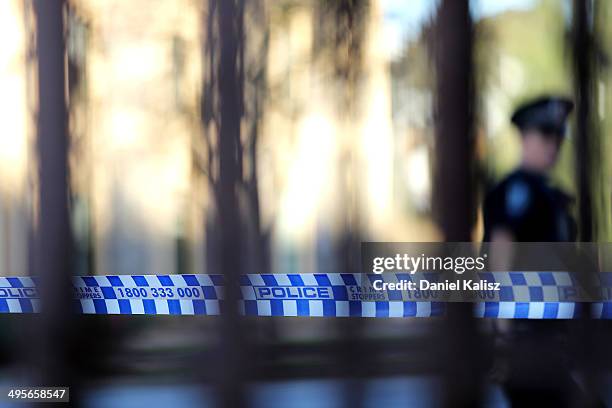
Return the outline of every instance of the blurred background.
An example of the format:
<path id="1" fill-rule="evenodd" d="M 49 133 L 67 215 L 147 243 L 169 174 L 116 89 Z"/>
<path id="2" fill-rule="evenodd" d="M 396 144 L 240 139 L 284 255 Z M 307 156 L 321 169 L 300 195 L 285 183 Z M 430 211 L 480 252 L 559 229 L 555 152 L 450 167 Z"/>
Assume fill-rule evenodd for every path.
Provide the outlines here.
<path id="1" fill-rule="evenodd" d="M 66 268 L 52 267 L 60 281 L 70 275 L 202 273 L 295 273 L 356 271 L 361 241 L 405 241 L 482 240 L 480 205 L 484 192 L 517 164 L 520 143 L 508 117 L 520 102 L 544 92 L 580 95 L 579 102 L 588 107 L 573 127 L 552 178 L 576 197 L 583 241 L 610 241 L 612 172 L 609 166 L 612 86 L 609 59 L 612 48 L 612 7 L 607 1 L 517 0 L 439 1 L 433 0 L 49 0 L 4 0 L 0 2 L 0 276 L 35 275 L 46 252 L 44 238 L 45 208 L 58 202 L 66 218 L 66 231 L 47 224 Z M 446 361 L 438 355 L 449 335 L 442 319 L 351 319 L 283 318 L 228 319 L 227 325 L 215 317 L 163 316 L 87 316 L 68 319 L 45 333 L 65 333 L 55 344 L 68 356 L 45 366 L 52 378 L 64 378 L 73 385 L 75 406 L 256 406 L 269 407 L 438 406 L 448 388 L 439 374 Z M 39 322 L 35 316 L 1 316 L 2 383 L 26 384 L 40 368 L 39 356 L 23 357 L 39 345 Z M 442 152 L 439 121 L 444 122 L 444 99 L 471 115 L 455 130 L 463 151 Z M 439 84 L 454 65 L 467 64 L 465 99 L 444 95 Z M 505 399 L 488 367 L 483 369 L 485 406 L 506 406 Z M 455 22 L 466 50 L 463 59 L 449 46 Z M 467 186 L 454 201 L 439 190 L 454 184 Z M 448 157 L 455 157 L 464 171 L 443 174 Z M 228 271 L 228 239 L 237 258 L 238 270 Z M 448 226 L 444 213 L 464 217 L 466 226 Z M 48 201 L 44 191 L 65 191 L 66 200 Z M 435 25 L 445 8 L 450 25 Z M 43 171 L 65 163 L 65 173 Z M 44 141 L 65 140 L 46 149 Z M 484 339 L 483 353 L 495 345 Z"/>

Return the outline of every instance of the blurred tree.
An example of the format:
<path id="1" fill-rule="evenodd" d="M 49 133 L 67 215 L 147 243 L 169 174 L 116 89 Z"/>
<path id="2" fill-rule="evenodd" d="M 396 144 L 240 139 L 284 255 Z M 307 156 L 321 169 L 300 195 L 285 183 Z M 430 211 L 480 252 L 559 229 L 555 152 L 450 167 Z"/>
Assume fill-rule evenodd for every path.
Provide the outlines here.
<path id="1" fill-rule="evenodd" d="M 260 226 L 257 178 L 257 123 L 261 114 L 262 81 L 264 77 L 262 70 L 256 70 L 253 77 L 261 83 L 250 92 L 253 104 L 245 108 L 246 43 L 245 22 L 245 11 L 246 3 L 242 0 L 209 0 L 204 23 L 205 30 L 202 105 L 202 117 L 207 157 L 200 169 L 206 174 L 215 205 L 214 219 L 208 219 L 207 240 L 207 264 L 225 276 L 225 300 L 222 305 L 221 338 L 218 368 L 220 402 L 222 406 L 235 407 L 245 406 L 243 384 L 248 375 L 246 366 L 244 327 L 239 314 L 237 301 L 240 296 L 239 276 L 247 272 L 262 273 L 266 262 L 263 258 L 267 252 Z M 254 2 L 248 6 L 257 12 L 263 4 L 259 2 Z M 250 127 L 244 120 L 248 113 L 252 121 Z M 254 259 L 246 258 L 250 254 Z"/>
<path id="2" fill-rule="evenodd" d="M 313 51 L 315 62 L 325 71 L 328 66 L 330 70 L 325 78 L 336 90 L 332 105 L 335 109 L 335 114 L 343 131 L 347 135 L 346 140 L 340 139 L 340 155 L 337 166 L 340 179 L 337 191 L 343 206 L 340 235 L 335 250 L 336 264 L 343 273 L 359 273 L 361 244 L 363 240 L 362 217 L 359 204 L 360 184 L 354 178 L 359 172 L 359 160 L 355 152 L 356 139 L 353 126 L 360 114 L 361 98 L 361 88 L 364 71 L 364 49 L 366 45 L 370 2 L 366 0 L 345 0 L 331 1 L 319 0 L 316 5 Z M 353 380 L 346 382 L 343 402 L 346 407 L 358 407 L 363 405 L 363 388 L 359 383 L 365 369 L 354 356 L 363 354 L 363 322 L 359 319 L 341 320 L 336 325 L 341 337 L 337 356 L 343 375 Z M 330 266 L 322 264 L 317 266 L 325 270 Z"/>
<path id="3" fill-rule="evenodd" d="M 336 81 L 339 93 L 337 105 L 343 114 L 355 115 L 358 101 L 359 85 L 362 79 L 363 69 L 363 58 L 367 29 L 369 5 L 369 0 L 341 0 L 333 1 L 319 0 L 317 6 L 317 28 L 314 32 L 315 36 L 315 58 L 320 57 L 326 62 L 330 62 L 333 77 Z"/>
<path id="4" fill-rule="evenodd" d="M 340 180 L 338 191 L 344 205 L 344 218 L 342 222 L 342 234 L 337 248 L 339 264 L 344 272 L 357 272 L 359 268 L 359 255 L 362 232 L 360 223 L 361 217 L 359 206 L 359 183 L 352 182 L 352 176 L 358 174 L 359 159 L 355 155 L 354 148 L 355 140 L 354 131 L 351 127 L 360 115 L 361 89 L 364 72 L 364 55 L 368 30 L 368 20 L 370 9 L 370 0 L 348 0 L 330 1 L 318 0 L 316 9 L 313 52 L 315 60 L 324 68 L 330 67 L 328 79 L 337 91 L 333 105 L 341 126 L 346 130 L 347 140 L 341 140 L 341 153 L 338 161 Z"/>
<path id="5" fill-rule="evenodd" d="M 93 219 L 91 202 L 92 198 L 92 145 L 89 124 L 91 118 L 89 114 L 89 83 L 87 64 L 90 30 L 89 23 L 74 4 L 68 3 L 66 18 L 66 29 L 67 81 L 69 108 L 68 112 L 70 140 L 69 162 L 71 175 L 71 213 L 72 225 L 75 237 L 74 241 L 75 251 L 75 274 L 86 275 L 94 273 Z"/>
<path id="6" fill-rule="evenodd" d="M 240 127 L 235 146 L 237 181 L 236 192 L 238 196 L 239 216 L 247 233 L 241 244 L 250 273 L 265 273 L 270 271 L 270 227 L 264 227 L 261 223 L 258 170 L 258 144 L 261 133 L 260 126 L 263 115 L 264 99 L 266 95 L 266 70 L 268 39 L 268 28 L 263 0 L 257 0 L 239 4 L 237 8 L 237 55 L 235 76 L 236 90 L 236 124 Z M 220 34 L 215 21 L 215 13 L 218 7 L 218 1 L 210 0 L 204 24 L 203 71 L 203 82 L 201 108 L 205 147 L 203 155 L 195 158 L 200 171 L 206 176 L 214 201 L 216 214 L 220 211 L 219 200 L 220 128 L 220 95 L 216 87 L 220 80 L 218 68 L 221 55 Z M 212 214 L 212 218 L 206 218 L 207 254 L 212 255 L 219 244 L 215 237 L 218 226 L 216 215 Z M 214 270 L 216 261 L 207 256 L 208 270 Z"/>

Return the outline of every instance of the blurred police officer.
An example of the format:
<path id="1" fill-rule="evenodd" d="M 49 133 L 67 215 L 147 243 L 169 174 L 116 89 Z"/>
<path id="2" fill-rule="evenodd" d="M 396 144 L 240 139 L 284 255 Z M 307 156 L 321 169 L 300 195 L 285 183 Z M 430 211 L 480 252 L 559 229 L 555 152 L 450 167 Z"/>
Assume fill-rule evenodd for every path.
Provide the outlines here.
<path id="1" fill-rule="evenodd" d="M 498 184 L 486 197 L 484 207 L 484 242 L 554 242 L 573 241 L 576 237 L 575 223 L 568 210 L 572 200 L 567 194 L 549 184 L 548 173 L 557 161 L 560 149 L 566 134 L 566 121 L 573 108 L 573 103 L 567 98 L 552 96 L 542 96 L 519 107 L 512 116 L 511 121 L 519 130 L 521 137 L 521 159 L 519 167 Z M 513 406 L 563 407 L 568 405 L 577 392 L 561 350 L 563 331 L 558 322 L 517 320 L 510 323 L 507 365 L 508 371 L 505 383 L 505 389 Z"/>
<path id="2" fill-rule="evenodd" d="M 485 241 L 503 240 L 529 242 L 549 242 L 574 241 L 576 233 L 575 224 L 569 212 L 571 198 L 561 190 L 550 186 L 547 174 L 556 163 L 566 132 L 566 120 L 573 108 L 573 103 L 566 98 L 545 96 L 527 103 L 518 108 L 512 116 L 511 121 L 520 130 L 522 146 L 520 166 L 493 189 L 486 197 L 484 209 Z"/>

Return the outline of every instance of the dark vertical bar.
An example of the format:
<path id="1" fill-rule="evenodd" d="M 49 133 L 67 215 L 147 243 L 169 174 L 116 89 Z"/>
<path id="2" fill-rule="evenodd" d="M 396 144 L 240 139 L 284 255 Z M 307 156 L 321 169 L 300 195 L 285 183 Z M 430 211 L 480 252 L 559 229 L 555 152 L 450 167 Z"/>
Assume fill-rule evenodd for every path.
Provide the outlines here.
<path id="1" fill-rule="evenodd" d="M 240 172 L 242 157 L 238 153 L 240 149 L 240 127 L 242 116 L 242 87 L 240 83 L 239 54 L 242 37 L 242 18 L 243 0 L 225 0 L 217 2 L 220 54 L 217 74 L 219 103 L 219 159 L 218 202 L 221 236 L 221 249 L 220 266 L 225 279 L 225 299 L 222 305 L 221 340 L 220 391 L 221 405 L 230 408 L 246 406 L 243 388 L 244 372 L 248 355 L 244 350 L 244 344 L 238 306 L 238 300 L 240 296 L 239 277 L 243 269 L 243 261 L 241 240 L 240 219 L 237 190 L 241 176 Z"/>
<path id="2" fill-rule="evenodd" d="M 472 115 L 473 111 L 472 78 L 472 28 L 468 0 L 443 0 L 439 6 L 436 24 L 434 51 L 437 82 L 436 91 L 436 194 L 434 200 L 440 226 L 447 242 L 471 242 L 474 208 L 472 174 L 473 158 Z M 446 367 L 444 374 L 445 391 L 444 402 L 446 406 L 473 406 L 478 404 L 482 376 L 480 371 L 479 344 L 475 321 L 472 315 L 472 305 L 468 303 L 449 303 L 447 320 L 443 335 L 446 340 L 445 351 L 441 356 Z"/>
<path id="3" fill-rule="evenodd" d="M 469 2 L 465 0 L 452 1 L 444 0 L 440 6 L 437 19 L 435 51 L 437 83 L 436 94 L 437 98 L 436 115 L 436 165 L 437 187 L 436 206 L 441 227 L 446 241 L 453 242 L 470 242 L 473 219 L 473 196 L 472 173 L 473 164 L 472 129 L 472 30 L 469 12 Z"/>
<path id="4" fill-rule="evenodd" d="M 592 2 L 587 0 L 574 0 L 573 25 L 574 86 L 576 97 L 576 137 L 575 141 L 576 169 L 577 181 L 580 240 L 584 242 L 592 241 L 594 236 L 592 211 L 593 207 L 593 201 L 591 185 L 592 171 L 592 153 L 590 137 L 592 133 L 590 117 L 590 112 L 593 108 L 592 103 L 593 46 L 591 36 L 590 21 L 592 21 Z"/>
<path id="5" fill-rule="evenodd" d="M 72 242 L 69 219 L 68 200 L 69 194 L 67 110 L 65 82 L 65 43 L 63 14 L 64 0 L 35 0 L 34 5 L 36 13 L 39 103 L 37 137 L 38 169 L 38 221 L 35 227 L 34 248 L 34 274 L 38 277 L 42 311 L 35 330 L 39 335 L 35 340 L 37 349 L 31 351 L 36 355 L 38 370 L 35 381 L 42 385 L 72 385 L 69 360 L 71 343 L 70 328 L 72 324 L 70 283 Z"/>
<path id="6" fill-rule="evenodd" d="M 337 318 L 337 329 L 340 333 L 339 346 L 330 358 L 335 359 L 340 368 L 339 373 L 341 377 L 346 378 L 343 388 L 343 400 L 341 406 L 349 408 L 358 408 L 363 406 L 365 391 L 364 378 L 367 371 L 364 367 L 369 364 L 363 362 L 366 357 L 376 362 L 377 354 L 375 349 L 367 350 L 364 341 L 365 323 L 363 318 L 355 317 L 349 318 Z M 340 264 L 344 273 L 359 273 L 360 269 L 358 264 L 361 239 L 358 222 L 358 207 L 355 200 L 354 205 L 347 212 L 356 218 L 346 220 L 346 225 L 340 249 Z"/>
<path id="7" fill-rule="evenodd" d="M 593 2 L 589 0 L 573 0 L 572 42 L 574 90 L 576 102 L 575 145 L 575 158 L 578 199 L 578 218 L 579 240 L 583 242 L 597 241 L 597 208 L 593 199 L 599 192 L 597 182 L 600 176 L 597 171 L 602 169 L 595 162 L 599 153 L 598 136 L 591 111 L 597 107 L 593 100 L 595 93 L 596 57 L 594 36 L 595 34 Z M 597 393 L 601 388 L 597 367 L 600 361 L 603 361 L 607 348 L 597 337 L 596 329 L 600 325 L 590 318 L 593 304 L 583 304 L 583 314 L 581 319 L 569 322 L 574 354 L 583 378 L 583 395 L 579 395 L 583 406 L 597 406 Z M 586 268 L 577 273 L 588 274 Z"/>

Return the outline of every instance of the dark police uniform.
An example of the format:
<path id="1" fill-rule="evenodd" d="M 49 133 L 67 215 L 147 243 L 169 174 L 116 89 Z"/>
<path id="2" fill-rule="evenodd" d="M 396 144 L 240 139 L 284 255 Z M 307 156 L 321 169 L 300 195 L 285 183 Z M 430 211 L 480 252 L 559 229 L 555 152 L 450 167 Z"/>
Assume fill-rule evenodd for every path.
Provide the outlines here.
<path id="1" fill-rule="evenodd" d="M 518 169 L 509 175 L 487 194 L 483 208 L 484 222 L 484 242 L 490 241 L 494 230 L 503 229 L 511 233 L 515 242 L 554 242 L 573 241 L 577 238 L 575 224 L 569 210 L 572 199 L 562 191 L 551 186 L 545 175 L 522 169 Z M 504 386 L 513 406 L 567 406 L 571 394 L 575 393 L 575 385 L 570 376 L 560 345 L 564 330 L 560 322 L 519 320 L 511 322 L 507 355 L 508 374 Z M 522 131 L 533 129 L 540 131 L 546 137 L 564 137 L 566 120 L 573 107 L 572 102 L 563 98 L 543 97 L 521 106 L 512 117 L 512 123 Z"/>
<path id="2" fill-rule="evenodd" d="M 512 233 L 514 240 L 518 242 L 555 242 L 576 241 L 576 230 L 575 223 L 569 211 L 573 201 L 571 197 L 560 190 L 551 186 L 544 175 L 518 169 L 508 176 L 487 195 L 484 206 L 484 242 L 490 241 L 492 231 L 497 228 L 502 228 Z"/>

